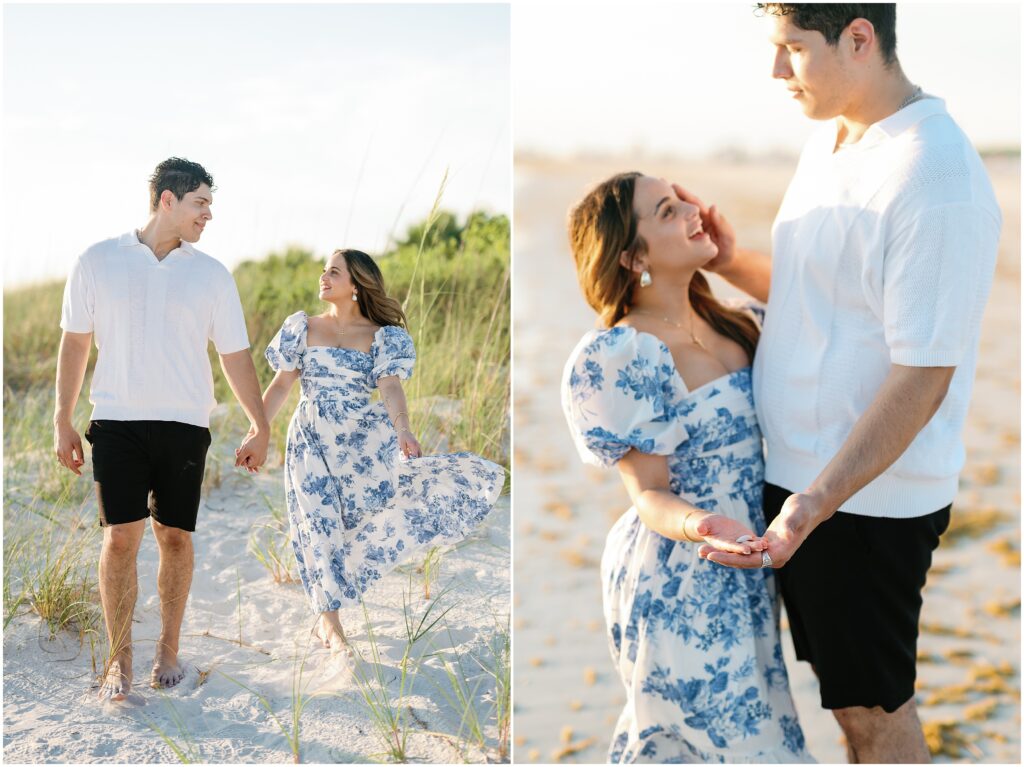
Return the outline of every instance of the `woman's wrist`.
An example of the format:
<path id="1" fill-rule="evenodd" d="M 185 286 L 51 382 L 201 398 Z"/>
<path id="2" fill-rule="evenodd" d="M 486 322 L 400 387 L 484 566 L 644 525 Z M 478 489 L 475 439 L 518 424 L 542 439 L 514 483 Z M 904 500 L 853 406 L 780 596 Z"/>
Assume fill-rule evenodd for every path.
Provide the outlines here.
<path id="1" fill-rule="evenodd" d="M 696 532 L 696 525 L 709 514 L 699 509 L 692 509 L 684 515 L 682 523 L 682 535 L 685 540 L 689 542 L 698 543 L 703 542 L 704 538 Z M 693 529 L 693 536 L 689 531 Z"/>

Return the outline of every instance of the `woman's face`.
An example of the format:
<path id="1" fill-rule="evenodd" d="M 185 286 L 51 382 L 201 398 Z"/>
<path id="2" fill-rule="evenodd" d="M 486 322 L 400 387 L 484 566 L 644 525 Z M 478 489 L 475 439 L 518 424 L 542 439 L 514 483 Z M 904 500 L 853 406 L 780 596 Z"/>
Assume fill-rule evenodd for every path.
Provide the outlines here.
<path id="1" fill-rule="evenodd" d="M 319 281 L 320 287 L 319 296 L 322 300 L 331 301 L 336 301 L 344 299 L 350 299 L 354 286 L 349 273 L 345 258 L 341 253 L 330 257 L 327 261 Z"/>
<path id="2" fill-rule="evenodd" d="M 648 268 L 652 273 L 669 270 L 695 271 L 717 255 L 718 249 L 708 234 L 703 231 L 698 206 L 680 200 L 670 184 L 666 180 L 643 175 L 636 182 L 632 207 L 637 217 L 637 231 L 646 243 L 647 252 L 637 258 L 636 265 L 638 269 Z"/>

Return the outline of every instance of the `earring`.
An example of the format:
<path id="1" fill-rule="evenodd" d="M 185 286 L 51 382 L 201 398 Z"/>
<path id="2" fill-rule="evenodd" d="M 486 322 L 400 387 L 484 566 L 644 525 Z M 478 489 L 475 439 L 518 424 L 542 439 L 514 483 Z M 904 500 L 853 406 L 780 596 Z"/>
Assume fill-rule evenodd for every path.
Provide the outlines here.
<path id="1" fill-rule="evenodd" d="M 358 292 L 354 290 L 352 294 L 352 301 L 358 301 L 357 293 Z"/>
<path id="2" fill-rule="evenodd" d="M 647 287 L 652 284 L 652 278 L 649 272 L 645 269 L 641 274 L 639 283 L 641 288 Z"/>

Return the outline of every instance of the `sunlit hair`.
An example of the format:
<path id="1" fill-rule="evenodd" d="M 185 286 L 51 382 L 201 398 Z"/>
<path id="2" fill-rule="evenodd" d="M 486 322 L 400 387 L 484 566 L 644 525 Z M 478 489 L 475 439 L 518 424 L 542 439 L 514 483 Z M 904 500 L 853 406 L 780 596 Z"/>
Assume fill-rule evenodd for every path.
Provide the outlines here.
<path id="1" fill-rule="evenodd" d="M 352 249 L 339 249 L 333 252 L 332 257 L 340 255 L 344 258 L 351 280 L 356 287 L 357 299 L 360 313 L 379 326 L 391 325 L 408 327 L 407 319 L 399 301 L 387 295 L 382 272 L 372 257 L 361 251 Z"/>
<path id="2" fill-rule="evenodd" d="M 841 4 L 837 3 L 756 3 L 755 12 L 771 16 L 787 16 L 798 29 L 820 32 L 831 47 L 836 47 L 841 34 L 856 18 L 863 18 L 872 23 L 885 66 L 890 67 L 897 61 L 896 44 L 896 3 Z"/>
<path id="3" fill-rule="evenodd" d="M 570 247 L 576 264 L 578 281 L 588 303 L 598 314 L 604 327 L 612 327 L 628 314 L 633 302 L 634 291 L 639 289 L 636 273 L 620 263 L 620 256 L 625 252 L 631 268 L 637 257 L 646 252 L 647 246 L 637 229 L 638 217 L 633 207 L 636 180 L 644 174 L 637 172 L 627 172 L 616 175 L 597 185 L 570 211 L 569 224 Z M 704 275 L 697 271 L 689 284 L 689 298 L 693 308 L 716 332 L 737 342 L 752 360 L 759 336 L 758 326 L 745 312 L 724 307 L 714 296 Z"/>
<path id="4" fill-rule="evenodd" d="M 150 202 L 150 212 L 156 212 L 163 191 L 170 190 L 179 202 L 188 193 L 194 191 L 202 184 L 208 185 L 212 190 L 214 186 L 213 178 L 201 165 L 183 158 L 171 157 L 159 164 L 155 169 L 149 180 Z"/>

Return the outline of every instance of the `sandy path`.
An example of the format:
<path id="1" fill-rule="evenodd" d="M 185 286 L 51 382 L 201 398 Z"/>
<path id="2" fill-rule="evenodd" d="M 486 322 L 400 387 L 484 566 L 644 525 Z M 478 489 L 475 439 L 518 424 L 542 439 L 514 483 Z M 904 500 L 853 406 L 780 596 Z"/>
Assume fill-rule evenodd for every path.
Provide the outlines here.
<path id="1" fill-rule="evenodd" d="M 620 160 L 545 161 L 517 158 L 514 243 L 515 542 L 515 761 L 602 762 L 624 695 L 612 668 L 604 634 L 597 569 L 607 529 L 629 504 L 616 472 L 581 465 L 570 441 L 559 405 L 559 382 L 566 357 L 595 319 L 578 292 L 565 232 L 567 208 L 594 183 L 620 170 L 639 169 L 679 181 L 728 214 L 745 246 L 768 249 L 770 224 L 793 167 L 787 162 L 744 165 Z M 931 735 L 945 744 L 936 761 L 1018 762 L 1020 757 L 1019 401 L 1020 397 L 1019 312 L 1020 177 L 1018 160 L 988 163 L 1005 216 L 997 278 L 986 315 L 978 375 L 966 437 L 969 455 L 953 517 L 963 535 L 947 535 L 937 554 L 925 595 L 920 650 L 918 703 Z M 784 645 L 794 696 L 811 752 L 822 762 L 845 762 L 837 724 L 819 705 L 816 681 L 807 664 L 796 663 L 786 631 Z"/>
<path id="2" fill-rule="evenodd" d="M 90 650 L 66 634 L 50 642 L 35 615 L 16 617 L 4 635 L 4 762 L 174 762 L 177 757 L 153 728 L 159 728 L 185 750 L 190 739 L 195 757 L 208 762 L 291 762 L 293 757 L 285 735 L 249 688 L 265 696 L 275 714 L 291 730 L 293 689 L 303 658 L 302 695 L 313 696 L 301 714 L 300 748 L 303 762 L 348 762 L 382 758 L 382 746 L 355 682 L 329 662 L 327 652 L 308 640 L 313 621 L 300 586 L 275 584 L 246 548 L 251 526 L 268 515 L 264 499 L 283 506 L 281 467 L 252 478 L 224 465 L 224 481 L 206 496 L 196 536 L 196 570 L 183 628 L 182 653 L 190 672 L 177 688 L 163 692 L 139 685 L 147 705 L 107 712 L 95 704 Z M 471 657 L 490 658 L 498 628 L 505 629 L 509 608 L 509 503 L 506 495 L 479 530 L 444 556 L 434 591 L 434 615 L 450 607 L 444 621 L 412 647 L 413 658 L 433 653 L 463 657 L 471 686 L 480 683 L 479 694 L 493 687 Z M 475 745 L 426 732 L 458 734 L 461 717 L 437 689 L 451 690 L 437 658 L 427 657 L 401 703 L 411 709 L 408 748 L 411 758 L 433 762 L 482 761 L 485 753 Z M 417 620 L 431 604 L 423 599 L 422 581 L 413 564 L 387 576 L 368 595 L 367 606 L 379 649 L 381 673 L 392 700 L 399 696 L 399 663 L 407 645 L 403 599 Z M 140 592 L 134 628 L 136 679 L 146 681 L 159 625 L 159 605 L 155 590 L 157 554 L 153 536 L 147 532 L 139 558 Z M 341 617 L 357 649 L 367 658 L 372 657 L 362 610 L 348 608 Z M 225 463 L 237 440 L 217 433 L 215 452 Z M 493 759 L 496 731 L 492 718 L 487 727 L 487 750 Z M 488 716 L 490 703 L 480 699 L 476 707 L 482 719 Z M 94 506 L 88 505 L 84 518 L 94 520 Z"/>

